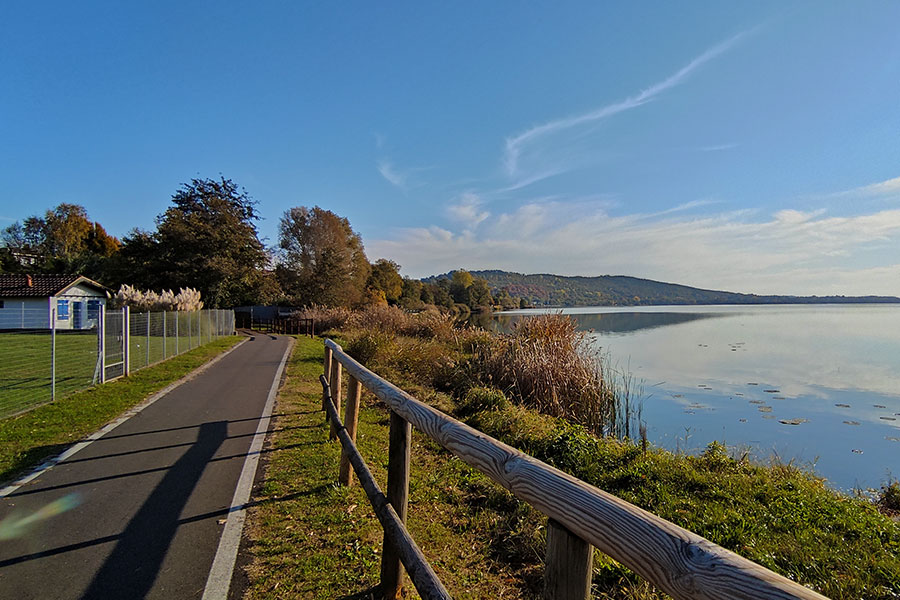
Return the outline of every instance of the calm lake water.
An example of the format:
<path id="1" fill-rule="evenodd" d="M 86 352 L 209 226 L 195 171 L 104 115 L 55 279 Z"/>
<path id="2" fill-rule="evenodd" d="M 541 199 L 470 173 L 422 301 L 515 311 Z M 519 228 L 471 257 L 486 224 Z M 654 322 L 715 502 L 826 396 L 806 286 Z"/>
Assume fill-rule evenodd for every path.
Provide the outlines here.
<path id="1" fill-rule="evenodd" d="M 668 449 L 697 452 L 716 439 L 733 449 L 749 451 L 759 461 L 776 455 L 782 460 L 809 467 L 839 489 L 876 488 L 891 478 L 900 477 L 900 305 L 835 305 L 597 307 L 548 310 L 522 310 L 496 314 L 497 325 L 504 329 L 523 316 L 555 311 L 571 315 L 583 330 L 592 330 L 594 342 L 610 355 L 613 365 L 628 372 L 643 385 L 643 416 L 651 443 Z"/>

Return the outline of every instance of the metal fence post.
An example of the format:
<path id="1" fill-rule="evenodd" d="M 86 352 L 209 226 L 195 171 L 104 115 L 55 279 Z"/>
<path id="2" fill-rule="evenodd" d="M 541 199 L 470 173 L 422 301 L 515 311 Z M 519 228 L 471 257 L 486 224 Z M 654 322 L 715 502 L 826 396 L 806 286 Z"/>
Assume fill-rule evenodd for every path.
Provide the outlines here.
<path id="1" fill-rule="evenodd" d="M 179 327 L 180 313 L 177 311 L 175 311 L 175 355 L 179 355 Z"/>
<path id="2" fill-rule="evenodd" d="M 55 382 L 56 384 L 56 309 L 52 307 L 50 316 L 51 320 L 50 326 L 51 332 L 51 401 L 55 401 L 56 397 L 55 393 L 56 389 Z"/>
<path id="3" fill-rule="evenodd" d="M 106 383 L 106 360 L 105 343 L 106 307 L 102 304 L 99 308 L 98 331 L 99 347 L 100 379 L 100 383 Z"/>
<path id="4" fill-rule="evenodd" d="M 130 373 L 130 307 L 126 305 L 122 308 L 123 352 L 123 374 L 127 377 Z"/>
<path id="5" fill-rule="evenodd" d="M 150 347 L 151 339 L 150 332 L 151 314 L 148 310 L 146 316 L 146 365 L 144 366 L 149 366 L 150 362 Z"/>
<path id="6" fill-rule="evenodd" d="M 163 314 L 163 360 L 167 359 L 167 331 L 166 312 L 164 309 Z"/>

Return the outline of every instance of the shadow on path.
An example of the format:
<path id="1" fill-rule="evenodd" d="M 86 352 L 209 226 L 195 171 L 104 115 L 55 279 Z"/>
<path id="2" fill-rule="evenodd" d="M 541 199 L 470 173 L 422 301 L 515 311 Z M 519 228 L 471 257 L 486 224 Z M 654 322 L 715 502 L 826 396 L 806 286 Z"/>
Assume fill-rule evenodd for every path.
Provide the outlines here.
<path id="1" fill-rule="evenodd" d="M 227 421 L 204 423 L 199 428 L 197 441 L 170 469 L 126 527 L 108 558 L 92 581 L 83 598 L 94 600 L 117 598 L 143 599 L 150 590 L 160 569 L 162 562 L 179 526 L 179 517 L 187 501 L 208 463 L 227 436 Z"/>

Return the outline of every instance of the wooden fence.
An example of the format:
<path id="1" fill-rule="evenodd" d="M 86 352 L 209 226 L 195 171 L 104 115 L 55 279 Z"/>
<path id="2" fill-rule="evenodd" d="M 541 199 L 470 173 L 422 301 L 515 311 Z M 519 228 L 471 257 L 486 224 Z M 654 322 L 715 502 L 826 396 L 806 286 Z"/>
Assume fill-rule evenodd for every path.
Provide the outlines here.
<path id="1" fill-rule="evenodd" d="M 356 471 L 385 529 L 380 588 L 386 598 L 399 598 L 402 585 L 402 562 L 422 598 L 449 598 L 438 580 L 421 575 L 432 570 L 413 559 L 423 557 L 403 527 L 381 513 L 391 508 L 401 524 L 405 522 L 409 476 L 409 439 L 410 425 L 548 517 L 545 571 L 545 597 L 549 599 L 589 599 L 594 547 L 628 567 L 677 600 L 737 599 L 742 600 L 828 600 L 823 596 L 676 525 L 605 492 L 498 441 L 421 402 L 359 364 L 332 340 L 325 340 L 323 406 L 330 418 L 332 438 L 340 438 L 343 448 L 339 478 L 342 485 L 352 485 L 351 465 Z M 391 408 L 388 478 L 386 501 L 372 479 L 354 445 L 362 385 Z M 342 369 L 348 371 L 348 392 L 343 425 L 340 419 Z"/>
<path id="2" fill-rule="evenodd" d="M 310 318 L 288 317 L 278 317 L 269 319 L 256 319 L 258 318 L 247 319 L 250 329 L 257 331 L 284 334 L 305 335 L 313 338 L 315 331 L 315 325 L 314 320 Z"/>

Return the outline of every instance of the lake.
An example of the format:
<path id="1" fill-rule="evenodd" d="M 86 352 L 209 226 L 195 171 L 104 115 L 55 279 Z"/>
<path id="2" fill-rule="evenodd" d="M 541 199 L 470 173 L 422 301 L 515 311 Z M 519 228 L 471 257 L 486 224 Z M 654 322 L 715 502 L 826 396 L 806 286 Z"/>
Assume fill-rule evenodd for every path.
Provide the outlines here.
<path id="1" fill-rule="evenodd" d="M 496 313 L 497 326 L 505 329 L 522 316 L 557 311 L 571 316 L 609 356 L 613 366 L 630 374 L 642 384 L 643 416 L 651 443 L 670 450 L 697 452 L 716 439 L 763 462 L 773 456 L 813 469 L 837 489 L 874 488 L 900 475 L 900 305 L 831 305 L 595 307 L 547 310 L 537 309 Z"/>

